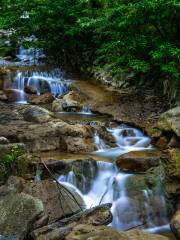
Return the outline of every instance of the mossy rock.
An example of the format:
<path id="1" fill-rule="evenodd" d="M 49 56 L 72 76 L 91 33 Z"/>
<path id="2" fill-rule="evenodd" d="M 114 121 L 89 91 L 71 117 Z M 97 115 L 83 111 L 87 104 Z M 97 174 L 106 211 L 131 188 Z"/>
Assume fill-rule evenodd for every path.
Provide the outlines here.
<path id="1" fill-rule="evenodd" d="M 11 194 L 12 193 L 0 198 L 0 232 L 2 236 L 13 236 L 17 238 L 18 239 L 23 239 L 31 228 L 32 224 L 36 219 L 43 211 L 44 210 L 42 202 L 38 199 L 31 196 L 23 193 Z"/>

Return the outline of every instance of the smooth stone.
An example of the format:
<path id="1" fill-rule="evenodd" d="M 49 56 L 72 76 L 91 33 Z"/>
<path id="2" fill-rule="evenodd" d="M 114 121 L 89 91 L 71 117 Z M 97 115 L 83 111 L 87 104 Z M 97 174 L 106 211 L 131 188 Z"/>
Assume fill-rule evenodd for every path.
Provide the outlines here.
<path id="1" fill-rule="evenodd" d="M 41 107 L 37 106 L 28 106 L 23 112 L 24 121 L 25 120 L 31 122 L 42 123 L 50 121 L 52 118 L 53 114 L 47 110 Z"/>
<path id="2" fill-rule="evenodd" d="M 53 102 L 55 98 L 54 97 L 51 93 L 45 93 L 43 94 L 38 96 L 36 95 L 29 95 L 28 98 L 28 102 L 32 104 L 37 105 L 52 103 Z"/>
<path id="3" fill-rule="evenodd" d="M 31 86 L 25 86 L 24 91 L 28 94 L 37 94 L 37 89 Z"/>
<path id="4" fill-rule="evenodd" d="M 144 151 L 134 151 L 127 153 L 124 154 L 118 157 L 117 156 L 116 165 L 122 170 L 128 172 L 144 172 L 151 168 L 152 167 L 158 166 L 160 163 L 160 152 L 151 150 L 148 150 Z"/>

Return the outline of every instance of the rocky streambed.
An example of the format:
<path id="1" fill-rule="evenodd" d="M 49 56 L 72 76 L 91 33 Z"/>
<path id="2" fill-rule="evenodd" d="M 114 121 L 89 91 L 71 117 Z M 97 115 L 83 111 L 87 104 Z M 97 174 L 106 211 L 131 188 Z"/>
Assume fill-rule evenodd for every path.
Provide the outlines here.
<path id="1" fill-rule="evenodd" d="M 80 80 L 76 78 L 66 79 L 65 75 L 58 69 L 39 67 L 12 67 L 3 69 L 4 88 L 0 93 L 0 171 L 1 178 L 0 197 L 0 239 L 75 239 L 139 239 L 175 239 L 172 230 L 178 239 L 180 235 L 179 200 L 180 185 L 179 180 L 180 173 L 179 127 L 179 107 L 164 113 L 167 109 L 165 101 L 149 92 L 137 92 L 133 90 L 119 90 L 103 86 L 92 81 Z"/>

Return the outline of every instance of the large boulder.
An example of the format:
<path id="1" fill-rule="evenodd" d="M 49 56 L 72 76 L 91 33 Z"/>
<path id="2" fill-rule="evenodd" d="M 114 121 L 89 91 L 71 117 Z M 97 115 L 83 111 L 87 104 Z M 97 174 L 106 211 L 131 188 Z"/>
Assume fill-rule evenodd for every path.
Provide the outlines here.
<path id="1" fill-rule="evenodd" d="M 146 150 L 144 151 L 134 151 L 127 153 L 124 154 L 118 157 L 117 156 L 116 165 L 122 170 L 128 172 L 144 172 L 148 170 L 149 168 L 154 167 L 159 165 L 160 161 L 160 152 L 151 150 Z"/>
<path id="2" fill-rule="evenodd" d="M 180 136 L 180 107 L 176 107 L 176 108 L 171 109 L 168 111 L 162 114 L 159 119 L 158 123 L 158 127 L 163 130 L 166 131 L 173 131 L 179 138 Z"/>
<path id="3" fill-rule="evenodd" d="M 65 185 L 59 185 L 55 182 L 50 180 L 43 180 L 38 183 L 32 183 L 30 182 L 25 184 L 24 188 L 24 192 L 38 198 L 43 202 L 45 215 L 48 215 L 49 219 L 49 223 L 51 223 L 66 216 L 68 216 L 78 212 L 85 207 L 84 201 L 77 191 L 73 188 L 64 186 Z"/>
<path id="4" fill-rule="evenodd" d="M 31 228 L 33 223 L 43 211 L 44 210 L 42 202 L 40 200 L 29 195 L 24 193 L 10 193 L 8 194 L 0 197 L 0 230 L 1 236 L 14 237 L 18 240 L 20 240 L 24 239 Z"/>
<path id="5" fill-rule="evenodd" d="M 177 238 L 178 239 L 180 239 L 180 210 L 178 210 L 175 214 L 171 220 L 170 226 L 171 226 L 172 231 L 173 231 Z"/>
<path id="6" fill-rule="evenodd" d="M 39 95 L 29 95 L 28 97 L 28 101 L 29 103 L 37 105 L 44 104 L 52 103 L 53 102 L 55 98 L 54 97 L 51 93 L 44 93 L 44 94 L 37 96 Z"/>
<path id="7" fill-rule="evenodd" d="M 95 227 L 91 225 L 85 224 L 80 224 L 76 226 L 75 226 L 71 232 L 63 239 L 68 240 L 92 240 L 90 239 L 97 240 L 144 240 L 144 239 L 149 240 L 168 240 L 168 238 L 160 235 L 146 233 L 142 231 L 136 230 L 124 232 L 115 230 L 113 228 L 105 226 L 99 226 Z"/>
<path id="8" fill-rule="evenodd" d="M 47 110 L 41 107 L 37 106 L 28 106 L 23 112 L 24 121 L 25 120 L 31 122 L 41 123 L 46 122 L 47 122 L 52 118 L 53 114 Z"/>
<path id="9" fill-rule="evenodd" d="M 63 98 L 58 99 L 53 102 L 52 106 L 52 110 L 56 112 L 66 111 L 67 112 L 74 111 L 72 112 L 80 111 L 83 106 L 83 104 L 84 100 L 85 100 L 83 96 L 82 96 L 78 93 L 74 91 L 70 91 L 69 93 L 64 95 Z"/>

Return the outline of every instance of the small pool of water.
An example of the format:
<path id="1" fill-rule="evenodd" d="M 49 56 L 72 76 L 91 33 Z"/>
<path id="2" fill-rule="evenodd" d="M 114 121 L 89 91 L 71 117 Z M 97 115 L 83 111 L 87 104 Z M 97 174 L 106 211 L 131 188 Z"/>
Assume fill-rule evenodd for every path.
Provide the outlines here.
<path id="1" fill-rule="evenodd" d="M 110 117 L 106 115 L 98 115 L 94 113 L 74 112 L 57 112 L 53 114 L 55 114 L 55 117 L 59 118 L 66 122 L 71 123 L 80 123 L 82 125 L 88 125 L 95 126 L 110 120 Z"/>

